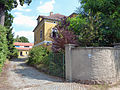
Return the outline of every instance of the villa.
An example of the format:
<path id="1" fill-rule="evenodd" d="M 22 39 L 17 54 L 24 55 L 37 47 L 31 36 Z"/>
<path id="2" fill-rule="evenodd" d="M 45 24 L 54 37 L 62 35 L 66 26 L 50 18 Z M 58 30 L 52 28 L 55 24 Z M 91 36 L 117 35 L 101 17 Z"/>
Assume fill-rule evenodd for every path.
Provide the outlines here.
<path id="1" fill-rule="evenodd" d="M 15 42 L 14 44 L 16 49 L 18 50 L 18 56 L 28 56 L 29 52 L 30 48 L 31 50 L 34 44 L 32 43 L 27 43 Z"/>

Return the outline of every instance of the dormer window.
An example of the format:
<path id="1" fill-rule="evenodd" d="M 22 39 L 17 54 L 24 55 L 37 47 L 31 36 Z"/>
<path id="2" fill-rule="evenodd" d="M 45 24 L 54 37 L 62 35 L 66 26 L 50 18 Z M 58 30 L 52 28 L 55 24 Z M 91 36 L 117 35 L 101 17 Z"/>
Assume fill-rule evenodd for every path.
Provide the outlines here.
<path id="1" fill-rule="evenodd" d="M 51 37 L 55 37 L 53 38 L 57 37 L 57 30 L 58 32 L 57 28 L 52 28 L 52 30 Z"/>

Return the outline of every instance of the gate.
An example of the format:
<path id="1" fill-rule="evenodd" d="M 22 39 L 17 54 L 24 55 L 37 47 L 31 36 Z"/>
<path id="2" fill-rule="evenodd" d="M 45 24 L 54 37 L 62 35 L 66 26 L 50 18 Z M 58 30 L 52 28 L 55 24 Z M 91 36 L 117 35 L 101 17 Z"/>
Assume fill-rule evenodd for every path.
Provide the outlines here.
<path id="1" fill-rule="evenodd" d="M 49 74 L 51 75 L 60 77 L 65 78 L 65 57 L 63 53 L 52 53 L 49 55 L 50 59 L 49 70 Z"/>

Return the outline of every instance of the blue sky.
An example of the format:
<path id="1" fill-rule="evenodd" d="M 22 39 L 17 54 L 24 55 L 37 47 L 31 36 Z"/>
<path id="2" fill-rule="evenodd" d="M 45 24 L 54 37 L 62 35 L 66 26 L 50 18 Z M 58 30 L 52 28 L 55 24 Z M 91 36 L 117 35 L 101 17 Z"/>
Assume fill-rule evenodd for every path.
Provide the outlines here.
<path id="1" fill-rule="evenodd" d="M 14 17 L 13 26 L 14 30 L 13 28 L 13 32 L 15 33 L 15 38 L 18 34 L 20 36 L 24 36 L 28 38 L 30 42 L 34 42 L 33 30 L 37 24 L 37 21 L 36 20 L 39 15 L 50 15 L 48 14 L 52 11 L 55 15 L 55 13 L 58 13 L 68 16 L 73 13 L 76 9 L 76 7 L 80 6 L 79 2 L 77 1 L 79 0 L 32 0 L 32 4 L 31 2 L 30 6 L 25 5 L 23 6 L 17 5 L 19 6 L 11 11 L 11 12 Z"/>

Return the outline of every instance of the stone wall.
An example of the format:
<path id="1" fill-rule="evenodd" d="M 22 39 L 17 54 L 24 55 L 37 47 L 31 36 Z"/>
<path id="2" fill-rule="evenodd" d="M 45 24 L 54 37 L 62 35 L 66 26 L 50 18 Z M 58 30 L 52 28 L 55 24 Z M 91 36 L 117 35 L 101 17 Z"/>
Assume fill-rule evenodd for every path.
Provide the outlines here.
<path id="1" fill-rule="evenodd" d="M 90 47 L 84 48 L 78 47 L 74 47 L 74 45 L 68 44 L 70 45 L 66 45 L 65 51 L 65 55 L 66 71 L 66 79 L 71 81 L 75 80 L 90 81 L 95 81 L 109 83 L 117 83 L 115 82 L 119 81 L 120 75 L 120 50 L 119 48 L 105 47 Z"/>

